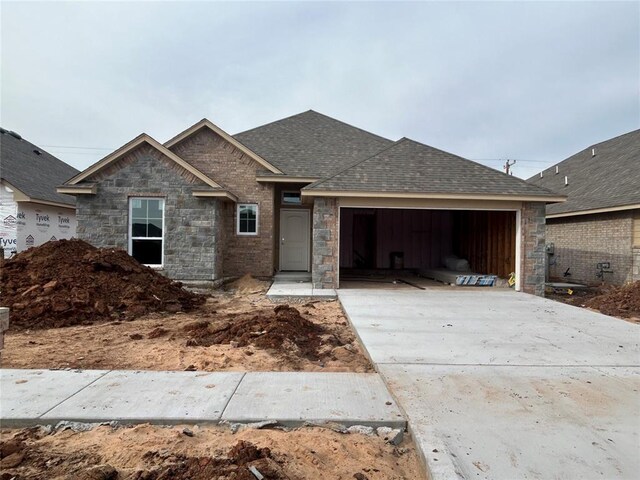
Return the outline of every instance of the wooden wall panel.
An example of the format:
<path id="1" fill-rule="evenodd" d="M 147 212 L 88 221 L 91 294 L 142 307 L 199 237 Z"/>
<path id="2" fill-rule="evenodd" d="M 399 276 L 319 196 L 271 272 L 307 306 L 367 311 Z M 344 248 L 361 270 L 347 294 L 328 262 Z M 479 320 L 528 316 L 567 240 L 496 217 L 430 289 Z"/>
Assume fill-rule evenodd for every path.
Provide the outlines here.
<path id="1" fill-rule="evenodd" d="M 479 273 L 494 274 L 504 278 L 508 277 L 510 273 L 515 271 L 515 254 L 516 216 L 515 212 L 487 211 L 455 211 L 453 217 L 453 250 L 456 255 L 468 259 L 472 270 Z"/>
<path id="2" fill-rule="evenodd" d="M 350 268 L 354 267 L 353 222 L 353 215 L 374 213 L 376 221 L 376 255 L 375 268 L 390 268 L 390 252 L 403 252 L 405 268 L 433 268 L 441 265 L 443 257 L 451 253 L 452 243 L 452 218 L 451 211 L 410 209 L 371 209 L 341 208 L 341 219 L 340 266 L 344 268 Z"/>

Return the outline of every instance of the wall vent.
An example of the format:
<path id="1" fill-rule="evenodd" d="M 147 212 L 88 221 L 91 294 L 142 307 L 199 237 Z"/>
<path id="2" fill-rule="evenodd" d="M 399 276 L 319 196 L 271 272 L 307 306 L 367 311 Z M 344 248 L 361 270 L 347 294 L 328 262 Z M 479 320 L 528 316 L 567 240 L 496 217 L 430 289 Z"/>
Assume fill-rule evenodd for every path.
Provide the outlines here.
<path id="1" fill-rule="evenodd" d="M 568 176 L 565 176 L 565 178 L 564 183 L 565 181 L 565 186 L 568 186 Z"/>

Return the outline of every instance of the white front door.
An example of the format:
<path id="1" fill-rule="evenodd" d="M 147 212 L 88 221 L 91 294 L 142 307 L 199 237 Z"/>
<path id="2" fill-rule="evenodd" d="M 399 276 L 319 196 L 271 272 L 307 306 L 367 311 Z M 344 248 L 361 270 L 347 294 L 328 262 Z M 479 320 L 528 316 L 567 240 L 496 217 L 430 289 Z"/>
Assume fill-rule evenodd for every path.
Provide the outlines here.
<path id="1" fill-rule="evenodd" d="M 280 217 L 280 252 L 279 254 L 281 271 L 309 271 L 310 233 L 310 219 L 309 210 L 301 209 L 282 209 Z"/>

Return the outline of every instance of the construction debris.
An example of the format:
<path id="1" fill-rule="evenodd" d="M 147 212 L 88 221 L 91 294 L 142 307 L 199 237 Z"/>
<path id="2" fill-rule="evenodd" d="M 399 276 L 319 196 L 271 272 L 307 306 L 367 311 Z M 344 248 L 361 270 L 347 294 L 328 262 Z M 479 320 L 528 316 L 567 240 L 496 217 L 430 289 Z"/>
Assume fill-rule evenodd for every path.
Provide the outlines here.
<path id="1" fill-rule="evenodd" d="M 4 260 L 0 270 L 0 303 L 11 308 L 11 330 L 62 327 L 116 319 L 131 320 L 150 312 L 163 311 L 171 312 L 192 310 L 205 302 L 203 297 L 192 293 L 184 289 L 180 283 L 172 281 L 158 272 L 140 264 L 122 249 L 98 249 L 79 239 L 53 241 L 20 253 L 12 259 Z"/>
<path id="2" fill-rule="evenodd" d="M 388 444 L 376 437 L 342 435 L 325 429 L 301 428 L 288 431 L 247 429 L 234 434 L 226 428 L 212 426 L 190 427 L 197 432 L 193 437 L 183 434 L 186 425 L 168 426 L 137 425 L 133 427 L 98 426 L 88 431 L 75 432 L 60 430 L 47 431 L 39 427 L 13 430 L 3 429 L 0 441 L 1 478 L 27 480 L 44 478 L 94 480 L 134 479 L 139 480 L 210 480 L 214 479 L 255 480 L 261 476 L 265 479 L 297 480 L 318 478 L 367 479 L 366 473 L 377 480 L 416 479 L 422 477 L 414 446 L 406 441 L 402 449 Z"/>

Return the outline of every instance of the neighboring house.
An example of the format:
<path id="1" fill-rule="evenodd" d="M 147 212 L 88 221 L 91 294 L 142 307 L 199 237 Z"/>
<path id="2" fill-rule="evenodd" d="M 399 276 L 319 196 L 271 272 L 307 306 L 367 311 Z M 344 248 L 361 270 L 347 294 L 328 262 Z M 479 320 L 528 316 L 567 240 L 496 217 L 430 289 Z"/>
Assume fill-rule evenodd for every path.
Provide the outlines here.
<path id="1" fill-rule="evenodd" d="M 73 175 L 78 174 L 77 170 L 42 149 L 24 139 L 17 133 L 0 128 L 0 215 L 2 223 L 0 227 L 0 240 L 5 258 L 15 253 L 51 240 L 73 238 L 76 233 L 75 206 L 75 197 L 57 193 L 56 188 Z"/>
<path id="2" fill-rule="evenodd" d="M 68 181 L 57 191 L 77 197 L 78 236 L 97 246 L 125 248 L 142 263 L 163 269 L 169 277 L 186 281 L 205 281 L 247 273 L 268 277 L 279 271 L 309 271 L 315 288 L 338 288 L 340 272 L 356 268 L 385 269 L 393 267 L 420 270 L 442 266 L 445 256 L 455 254 L 469 260 L 472 270 L 507 277 L 514 271 L 518 289 L 533 293 L 544 294 L 544 210 L 547 202 L 562 201 L 564 197 L 503 173 L 405 138 L 393 141 L 362 130 L 311 110 L 232 136 L 205 119 L 163 144 L 144 133 Z"/>
<path id="3" fill-rule="evenodd" d="M 568 197 L 565 203 L 548 205 L 546 210 L 547 240 L 550 247 L 548 265 L 550 278 L 583 283 L 591 285 L 603 282 L 620 285 L 630 281 L 640 280 L 640 129 L 588 147 L 554 166 L 529 179 L 530 182 Z"/>

